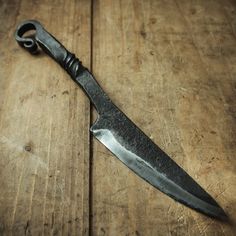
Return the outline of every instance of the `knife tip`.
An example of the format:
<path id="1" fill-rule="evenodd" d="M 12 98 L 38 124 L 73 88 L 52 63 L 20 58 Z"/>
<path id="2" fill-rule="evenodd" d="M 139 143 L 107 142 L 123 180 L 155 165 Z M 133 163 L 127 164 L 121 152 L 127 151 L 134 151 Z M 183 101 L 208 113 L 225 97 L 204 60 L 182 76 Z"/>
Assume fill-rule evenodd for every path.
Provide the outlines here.
<path id="1" fill-rule="evenodd" d="M 217 204 L 217 206 L 215 206 L 215 211 L 211 211 L 205 214 L 212 217 L 216 219 L 217 220 L 224 222 L 228 222 L 229 220 L 229 218 L 225 211 Z"/>
<path id="2" fill-rule="evenodd" d="M 219 217 L 218 215 L 219 220 L 224 221 L 224 222 L 229 221 L 229 217 L 228 216 L 222 208 L 220 208 L 220 212 Z"/>

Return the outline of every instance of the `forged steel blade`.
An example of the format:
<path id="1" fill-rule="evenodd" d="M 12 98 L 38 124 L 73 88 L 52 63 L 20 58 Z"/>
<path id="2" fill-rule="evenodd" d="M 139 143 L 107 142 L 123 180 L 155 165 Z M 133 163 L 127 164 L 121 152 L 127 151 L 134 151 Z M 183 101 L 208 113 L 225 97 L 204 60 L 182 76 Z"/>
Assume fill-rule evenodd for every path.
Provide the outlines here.
<path id="1" fill-rule="evenodd" d="M 112 152 L 116 157 L 137 174 L 152 185 L 176 200 L 190 207 L 207 215 L 217 218 L 225 219 L 226 215 L 222 209 L 212 197 L 205 191 L 181 168 L 164 152 L 146 135 L 122 112 L 110 101 L 108 99 L 107 103 L 103 103 L 108 109 L 101 113 L 94 125 L 90 129 L 94 136 Z M 80 80 L 89 81 L 89 77 L 93 77 L 88 71 L 81 75 Z"/>
<path id="2" fill-rule="evenodd" d="M 123 113 L 114 105 L 110 99 L 104 92 L 98 84 L 91 73 L 87 69 L 80 64 L 82 63 L 51 35 L 43 28 L 39 22 L 32 20 L 24 22 L 18 26 L 15 36 L 18 43 L 30 52 L 35 53 L 38 45 L 67 71 L 75 82 L 80 85 L 88 96 L 95 107 L 99 115 L 97 120 L 90 129 L 94 136 L 103 144 L 121 161 L 138 175 L 158 189 L 176 200 L 192 208 L 209 216 L 221 219 L 226 219 L 226 214 L 213 198 L 202 188 L 181 168 L 164 152 L 146 135 Z M 29 38 L 23 37 L 23 34 L 30 30 L 36 30 L 34 37 Z"/>

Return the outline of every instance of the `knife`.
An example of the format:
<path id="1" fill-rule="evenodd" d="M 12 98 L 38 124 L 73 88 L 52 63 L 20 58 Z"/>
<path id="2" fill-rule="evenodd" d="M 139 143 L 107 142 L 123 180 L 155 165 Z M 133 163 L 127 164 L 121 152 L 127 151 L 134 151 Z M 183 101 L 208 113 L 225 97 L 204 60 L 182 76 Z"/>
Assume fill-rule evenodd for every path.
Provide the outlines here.
<path id="1" fill-rule="evenodd" d="M 162 150 L 146 135 L 121 111 L 114 104 L 99 85 L 92 74 L 84 67 L 80 61 L 49 33 L 45 30 L 39 22 L 34 20 L 27 20 L 18 25 L 15 34 L 15 38 L 18 44 L 34 55 L 38 50 L 38 46 L 64 68 L 75 82 L 83 89 L 97 110 L 98 117 L 95 123 L 91 126 L 90 130 L 94 136 L 122 162 L 129 168 L 149 183 L 164 193 L 176 200 L 195 210 L 211 217 L 223 220 L 227 220 L 227 215 L 214 199 Z M 34 30 L 36 34 L 27 37 L 23 35 L 30 30 Z"/>

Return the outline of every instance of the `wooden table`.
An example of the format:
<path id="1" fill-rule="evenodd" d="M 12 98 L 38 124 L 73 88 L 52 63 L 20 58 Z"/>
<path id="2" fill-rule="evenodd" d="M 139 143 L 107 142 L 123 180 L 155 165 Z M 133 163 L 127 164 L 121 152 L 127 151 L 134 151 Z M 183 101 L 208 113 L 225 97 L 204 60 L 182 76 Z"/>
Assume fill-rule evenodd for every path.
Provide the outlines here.
<path id="1" fill-rule="evenodd" d="M 231 0 L 199 1 L 181 0 L 177 1 L 151 0 L 97 0 L 45 1 L 14 0 L 1 2 L 0 9 L 0 197 L 0 235 L 7 235 L 145 235 L 228 235 L 236 235 L 236 42 L 236 2 Z M 33 57 L 16 44 L 13 34 L 18 23 L 26 19 L 37 19 L 71 51 L 76 53 L 86 67 L 91 69 L 101 85 L 116 104 L 147 134 L 216 199 L 230 217 L 231 223 L 222 223 L 202 215 L 176 202 L 151 186 L 133 173 L 116 159 L 108 150 L 89 135 L 89 126 L 96 117 L 96 113 L 91 107 L 89 101 L 82 91 L 54 61 L 44 54 Z"/>

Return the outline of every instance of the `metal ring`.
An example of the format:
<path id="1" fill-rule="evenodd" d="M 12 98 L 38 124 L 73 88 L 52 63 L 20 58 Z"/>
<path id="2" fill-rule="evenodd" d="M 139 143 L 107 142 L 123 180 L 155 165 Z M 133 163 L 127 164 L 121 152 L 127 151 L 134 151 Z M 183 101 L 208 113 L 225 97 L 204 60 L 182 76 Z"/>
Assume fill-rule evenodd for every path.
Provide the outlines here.
<path id="1" fill-rule="evenodd" d="M 24 48 L 31 53 L 36 53 L 38 48 L 38 46 L 36 40 L 36 35 L 39 28 L 42 28 L 41 24 L 38 22 L 34 20 L 29 20 L 22 22 L 17 28 L 15 34 L 15 36 L 16 40 L 20 46 Z M 35 35 L 34 35 L 31 37 L 23 37 L 23 36 L 27 31 L 31 31 L 29 30 L 36 30 Z"/>

